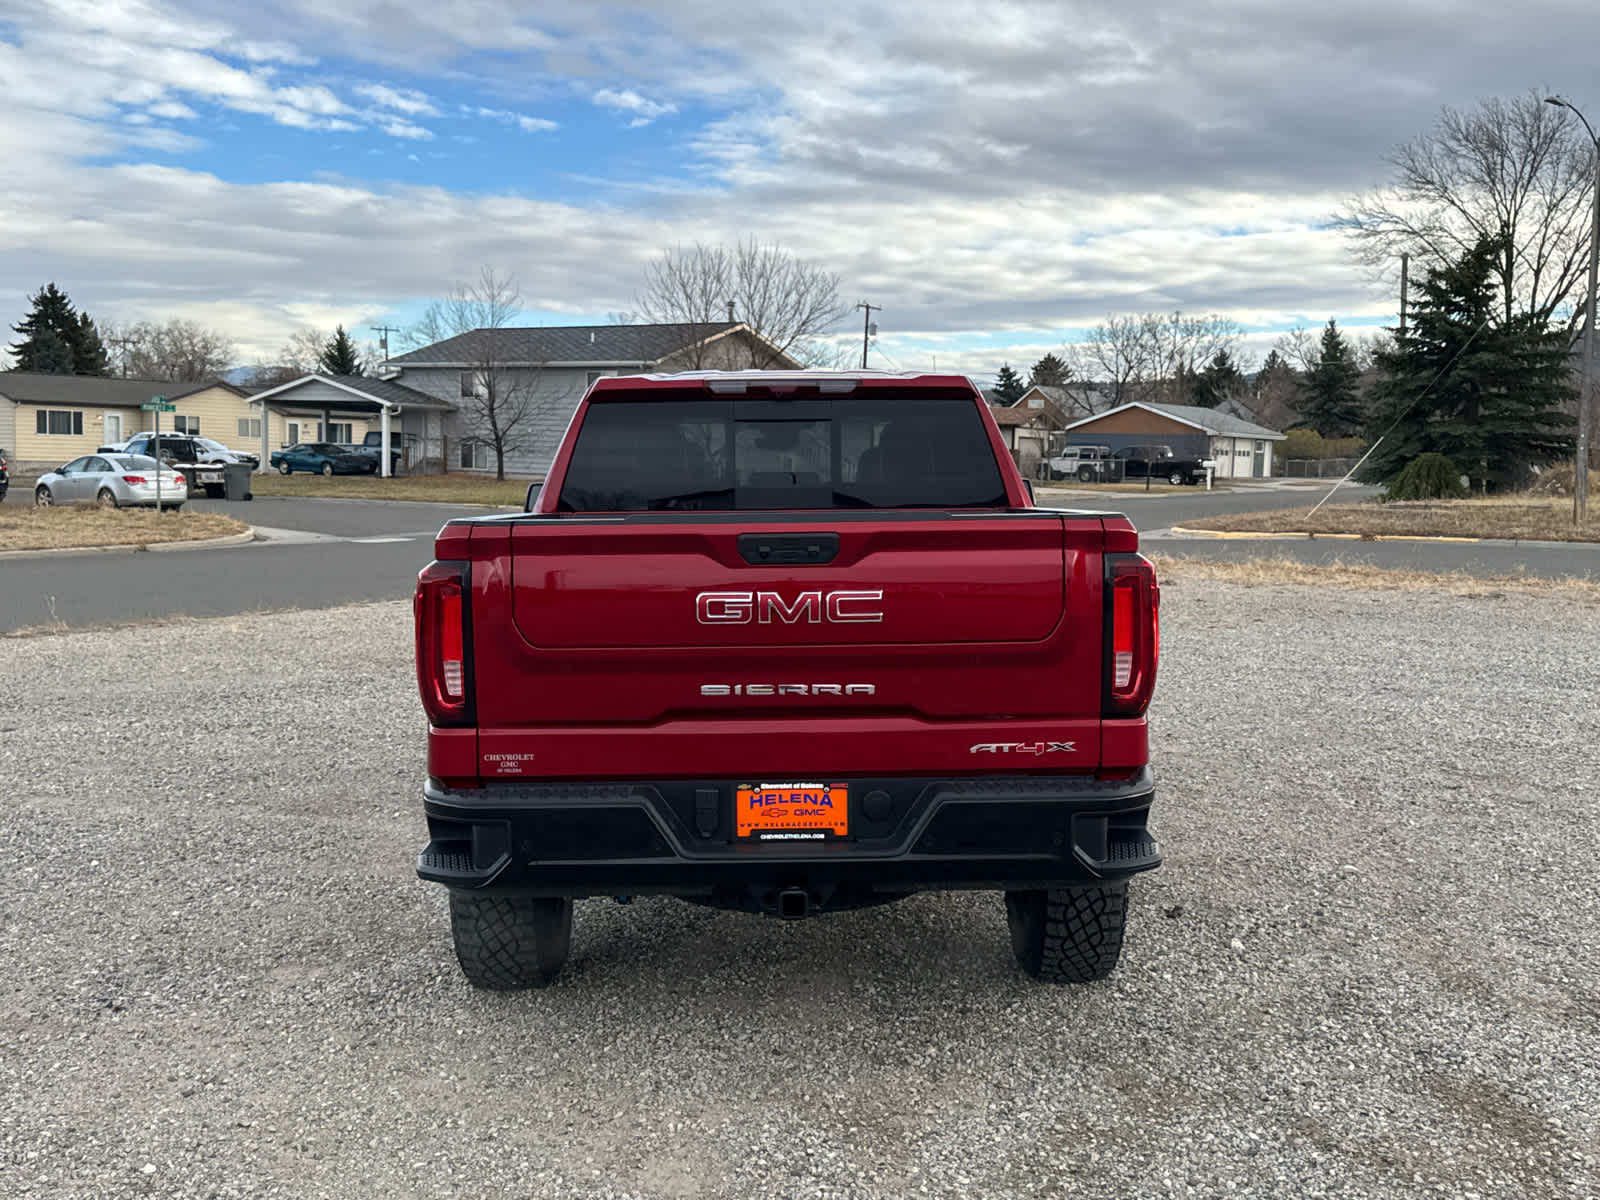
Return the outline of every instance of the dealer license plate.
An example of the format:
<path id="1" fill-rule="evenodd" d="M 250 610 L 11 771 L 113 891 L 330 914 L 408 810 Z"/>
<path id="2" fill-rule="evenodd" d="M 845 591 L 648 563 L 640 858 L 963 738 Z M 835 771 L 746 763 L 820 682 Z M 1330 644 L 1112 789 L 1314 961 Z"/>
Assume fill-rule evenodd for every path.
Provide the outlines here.
<path id="1" fill-rule="evenodd" d="M 739 838 L 763 841 L 819 841 L 848 835 L 848 785 L 839 783 L 786 782 L 737 785 L 735 800 L 736 833 Z"/>

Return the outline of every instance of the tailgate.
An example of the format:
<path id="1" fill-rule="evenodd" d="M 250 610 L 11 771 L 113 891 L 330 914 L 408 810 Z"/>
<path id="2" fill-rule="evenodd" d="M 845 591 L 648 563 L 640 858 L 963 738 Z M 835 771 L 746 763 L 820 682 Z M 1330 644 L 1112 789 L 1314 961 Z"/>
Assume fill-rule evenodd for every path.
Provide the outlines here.
<path id="1" fill-rule="evenodd" d="M 992 513 L 830 513 L 797 521 L 681 514 L 666 517 L 530 519 L 472 530 L 475 689 L 481 754 L 524 765 L 513 773 L 609 776 L 710 772 L 710 762 L 812 765 L 812 770 L 974 768 L 971 746 L 988 742 L 1078 741 L 1072 760 L 1051 762 L 1058 769 L 1093 769 L 1101 696 L 1101 521 L 1049 512 L 1012 510 Z M 957 757 L 936 765 L 919 746 L 936 730 Z"/>

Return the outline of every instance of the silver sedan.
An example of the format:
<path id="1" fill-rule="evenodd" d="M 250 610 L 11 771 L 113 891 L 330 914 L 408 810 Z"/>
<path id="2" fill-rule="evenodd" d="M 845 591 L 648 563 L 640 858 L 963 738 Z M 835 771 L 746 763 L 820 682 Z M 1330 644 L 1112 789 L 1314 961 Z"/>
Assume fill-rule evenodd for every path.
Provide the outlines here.
<path id="1" fill-rule="evenodd" d="M 83 456 L 39 477 L 34 488 L 35 503 L 40 506 L 90 502 L 109 507 L 155 505 L 159 500 L 163 508 L 178 510 L 187 496 L 187 482 L 183 474 L 161 465 L 148 456 L 103 453 Z"/>

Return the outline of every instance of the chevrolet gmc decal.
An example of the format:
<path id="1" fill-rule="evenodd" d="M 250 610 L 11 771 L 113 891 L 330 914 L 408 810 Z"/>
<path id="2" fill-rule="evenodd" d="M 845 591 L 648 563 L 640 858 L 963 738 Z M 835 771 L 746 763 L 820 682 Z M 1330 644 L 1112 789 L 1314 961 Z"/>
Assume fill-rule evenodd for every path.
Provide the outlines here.
<path id="1" fill-rule="evenodd" d="M 825 591 L 819 589 L 799 592 L 789 601 L 779 591 L 767 590 L 702 592 L 696 595 L 696 616 L 700 624 L 723 625 L 758 623 L 771 624 L 776 620 L 790 625 L 803 621 L 807 623 L 875 623 L 884 620 L 882 611 L 872 605 L 883 600 L 883 589 L 856 589 Z"/>

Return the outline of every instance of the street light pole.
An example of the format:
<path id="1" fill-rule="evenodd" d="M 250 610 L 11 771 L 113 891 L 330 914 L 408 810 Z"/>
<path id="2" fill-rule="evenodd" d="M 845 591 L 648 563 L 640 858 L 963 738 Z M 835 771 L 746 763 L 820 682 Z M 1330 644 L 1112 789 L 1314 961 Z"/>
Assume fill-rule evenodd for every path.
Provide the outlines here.
<path id="1" fill-rule="evenodd" d="M 1576 115 L 1589 135 L 1594 158 L 1594 197 L 1592 218 L 1586 324 L 1583 351 L 1583 380 L 1579 403 L 1574 504 L 1574 520 L 1581 525 L 1586 519 L 1587 496 L 1588 450 L 1591 410 L 1594 404 L 1596 319 L 1597 292 L 1600 288 L 1600 138 L 1580 110 L 1562 97 L 1546 97 L 1546 102 L 1568 110 Z"/>

